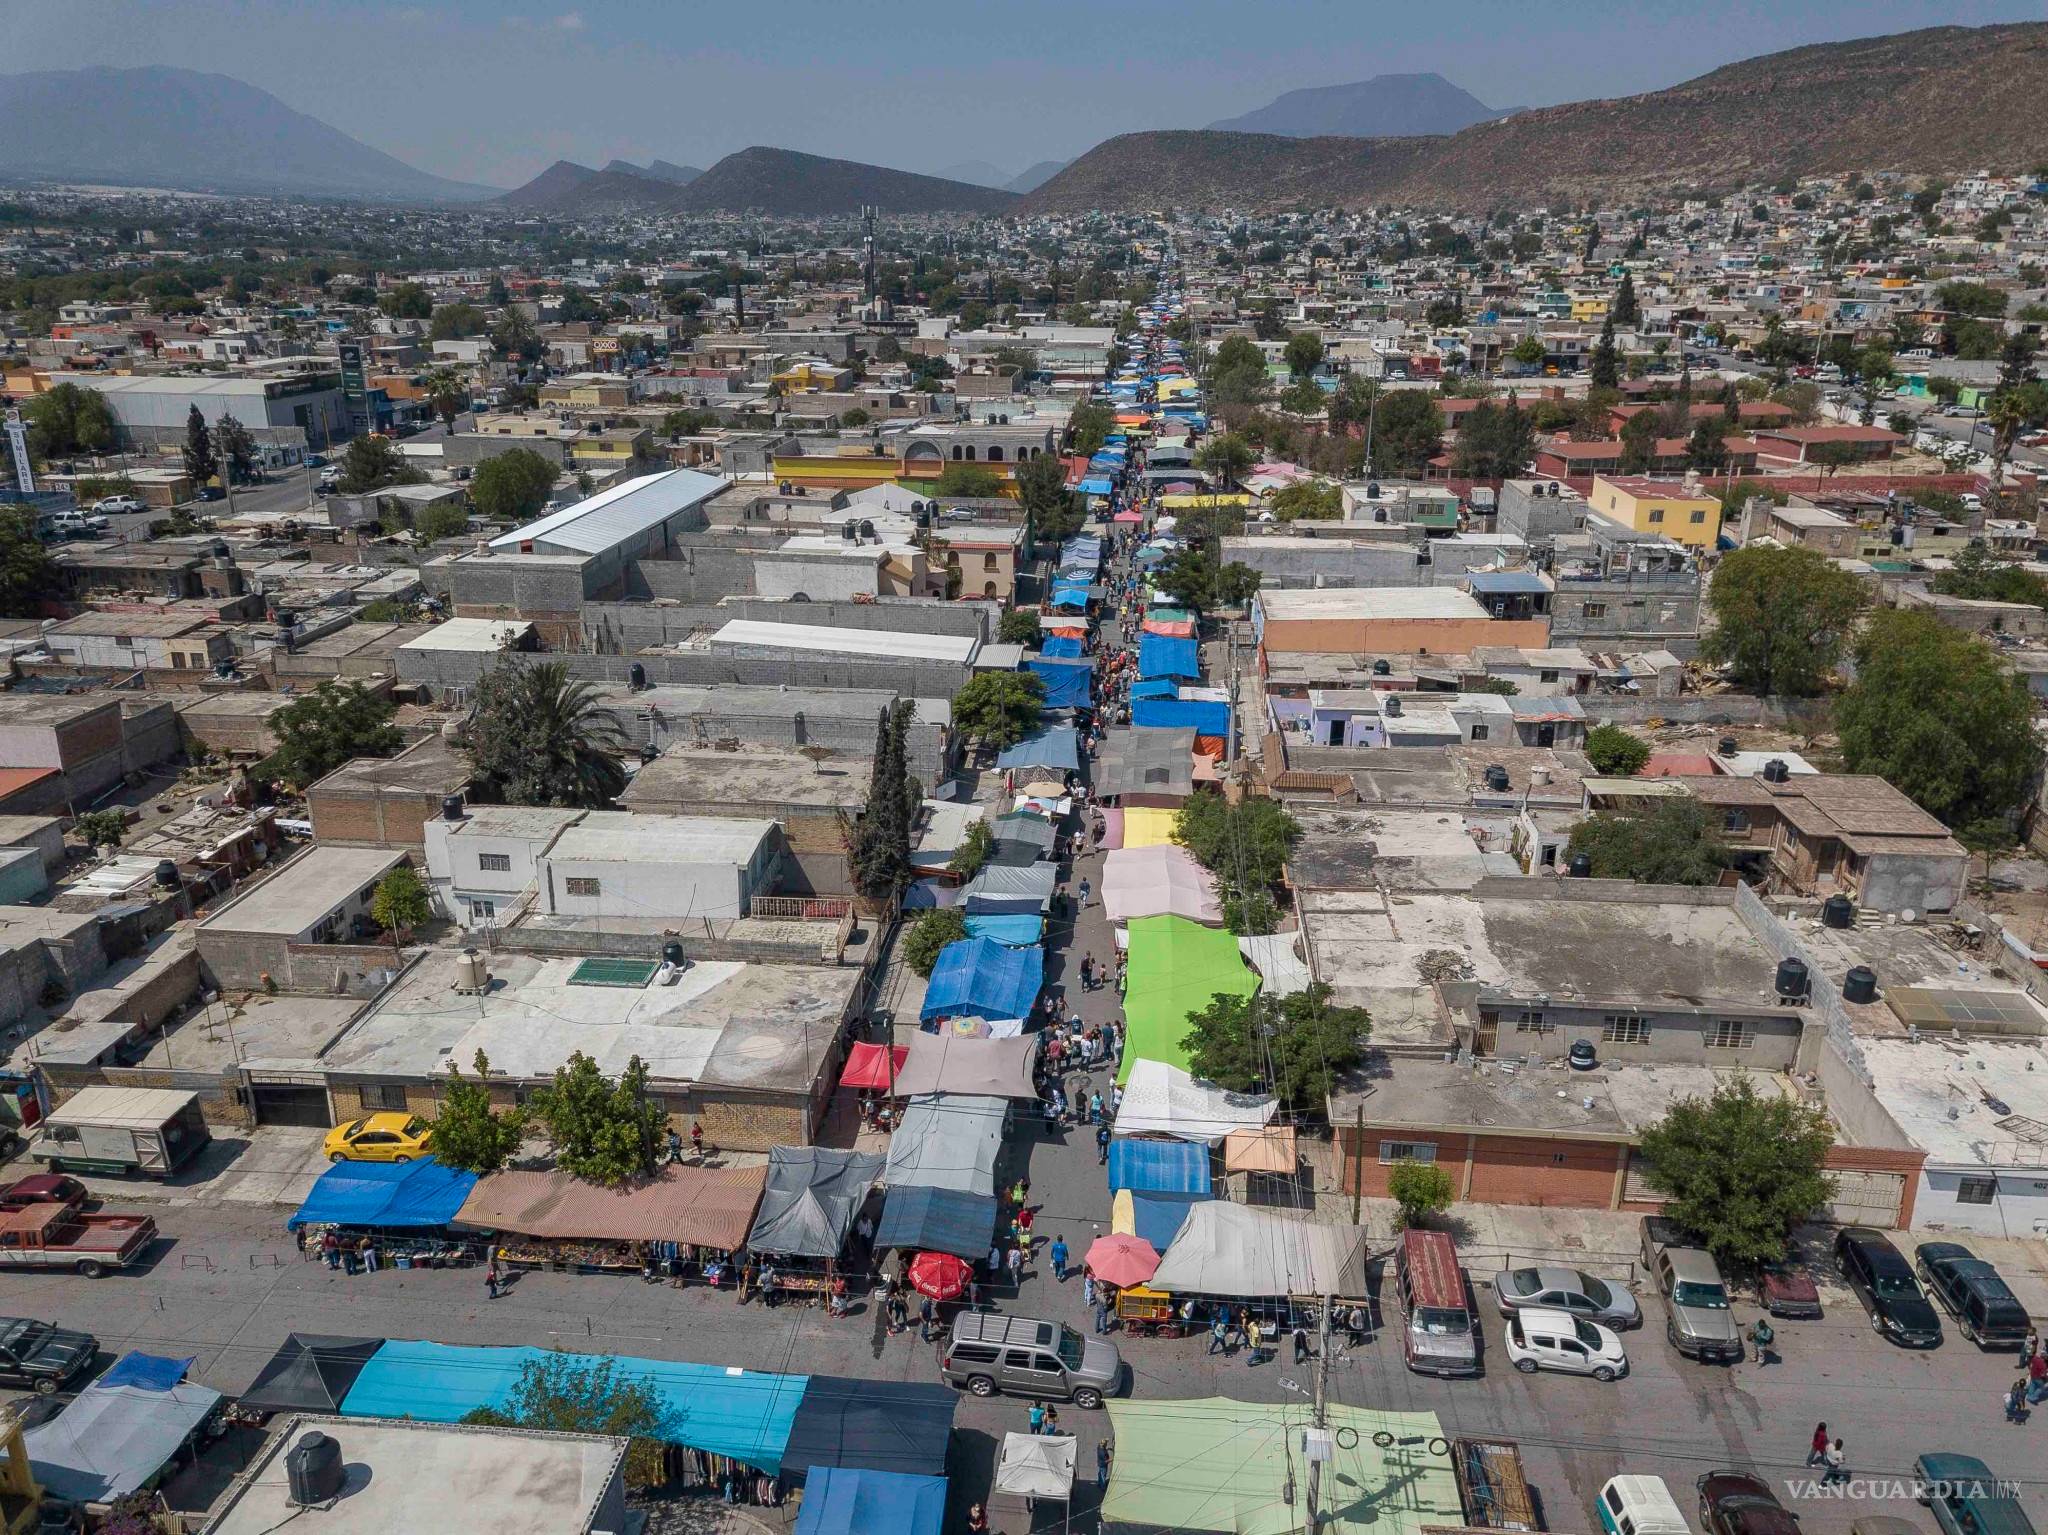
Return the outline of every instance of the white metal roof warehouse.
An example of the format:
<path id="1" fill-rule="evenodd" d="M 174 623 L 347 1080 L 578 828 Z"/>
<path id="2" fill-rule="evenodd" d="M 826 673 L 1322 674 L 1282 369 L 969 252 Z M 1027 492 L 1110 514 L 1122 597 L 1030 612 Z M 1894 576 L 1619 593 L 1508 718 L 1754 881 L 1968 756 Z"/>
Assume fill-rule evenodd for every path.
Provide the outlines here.
<path id="1" fill-rule="evenodd" d="M 669 532 L 704 525 L 700 505 L 728 487 L 729 478 L 676 468 L 627 480 L 492 540 L 489 548 L 546 554 L 597 555 L 624 548 L 628 557 L 658 553 Z"/>
<path id="2" fill-rule="evenodd" d="M 731 654 L 747 654 L 760 651 L 808 651 L 850 655 L 951 662 L 963 665 L 970 663 L 981 643 L 976 637 L 777 623 L 754 620 L 735 620 L 723 626 L 708 638 L 711 650 Z"/>

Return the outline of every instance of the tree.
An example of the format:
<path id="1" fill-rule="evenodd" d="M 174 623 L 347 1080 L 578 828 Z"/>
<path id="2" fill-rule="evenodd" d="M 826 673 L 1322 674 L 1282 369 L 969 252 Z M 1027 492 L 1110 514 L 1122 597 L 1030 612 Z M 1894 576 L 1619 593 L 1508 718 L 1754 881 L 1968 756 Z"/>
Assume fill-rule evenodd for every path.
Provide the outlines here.
<path id="1" fill-rule="evenodd" d="M 1216 993 L 1208 1005 L 1188 1018 L 1189 1032 L 1181 1039 L 1193 1075 L 1231 1091 L 1269 1093 L 1279 1099 L 1283 1113 L 1320 1109 L 1342 1075 L 1363 1058 L 1372 1023 L 1367 1009 L 1333 1005 L 1330 985 L 1318 983 L 1276 999 Z"/>
<path id="2" fill-rule="evenodd" d="M 1313 332 L 1304 331 L 1294 333 L 1286 343 L 1285 356 L 1291 374 L 1298 379 L 1308 379 L 1323 361 L 1325 348 L 1321 338 Z"/>
<path id="3" fill-rule="evenodd" d="M 455 418 L 470 404 L 468 388 L 457 368 L 445 365 L 433 368 L 423 378 L 421 388 L 431 407 L 445 425 L 452 425 Z"/>
<path id="4" fill-rule="evenodd" d="M 625 1481 L 636 1490 L 660 1486 L 666 1481 L 664 1441 L 674 1436 L 668 1407 L 651 1377 L 629 1376 L 618 1360 L 547 1352 L 526 1358 L 502 1406 L 476 1408 L 462 1421 L 481 1426 L 526 1428 L 551 1432 L 627 1438 L 629 1443 L 624 1466 Z"/>
<path id="5" fill-rule="evenodd" d="M 271 729 L 279 745 L 271 761 L 276 774 L 302 790 L 346 762 L 360 756 L 387 757 L 404 745 L 404 736 L 390 723 L 396 706 L 354 682 L 322 682 L 314 691 L 302 695 L 271 716 Z"/>
<path id="6" fill-rule="evenodd" d="M 1981 544 L 1971 543 L 1953 557 L 1950 569 L 1937 573 L 1931 587 L 1938 594 L 1976 600 L 2030 604 L 2048 610 L 2048 582 L 2017 564 L 1995 558 Z"/>
<path id="7" fill-rule="evenodd" d="M 1241 920 L 1230 925 L 1254 931 L 1270 913 L 1271 890 L 1278 884 L 1291 851 L 1303 829 L 1276 801 L 1262 796 L 1247 796 L 1234 803 L 1218 793 L 1206 790 L 1189 797 L 1176 816 L 1173 838 L 1216 877 L 1225 897 L 1227 918 L 1234 903 Z"/>
<path id="8" fill-rule="evenodd" d="M 1548 355 L 1545 345 L 1538 337 L 1530 336 L 1522 339 L 1510 350 L 1509 357 L 1518 364 L 1526 368 L 1538 367 L 1544 364 Z"/>
<path id="9" fill-rule="evenodd" d="M 1004 613 L 999 621 L 997 639 L 999 643 L 1023 645 L 1032 648 L 1038 648 L 1043 628 L 1038 612 L 1030 609 L 1013 609 Z"/>
<path id="10" fill-rule="evenodd" d="M 343 455 L 337 485 L 338 491 L 349 496 L 365 494 L 397 484 L 422 482 L 425 477 L 421 471 L 406 463 L 391 440 L 380 435 L 369 434 L 352 439 Z"/>
<path id="11" fill-rule="evenodd" d="M 117 808 L 84 812 L 73 822 L 73 829 L 88 846 L 97 849 L 103 847 L 120 847 L 125 834 L 126 820 L 124 813 Z"/>
<path id="12" fill-rule="evenodd" d="M 490 333 L 493 346 L 499 353 L 522 363 L 530 364 L 540 357 L 544 349 L 538 330 L 523 311 L 509 307 L 499 316 Z"/>
<path id="13" fill-rule="evenodd" d="M 45 543 L 36 536 L 36 514 L 32 508 L 16 505 L 0 507 L 0 616 L 12 618 L 36 618 L 42 616 L 44 604 L 53 599 L 58 589 L 56 565 Z"/>
<path id="14" fill-rule="evenodd" d="M 1619 387 L 1620 377 L 1619 355 L 1614 336 L 1615 323 L 1611 312 L 1603 323 L 1602 329 L 1591 357 L 1589 367 L 1591 387 L 1597 389 L 1613 389 Z"/>
<path id="15" fill-rule="evenodd" d="M 451 501 L 428 506 L 415 515 L 413 528 L 414 540 L 418 545 L 427 545 L 441 540 L 461 537 L 468 531 L 469 515 L 462 505 Z"/>
<path id="16" fill-rule="evenodd" d="M 1467 413 L 1460 426 L 1457 446 L 1452 459 L 1452 473 L 1478 479 L 1495 480 L 1521 474 L 1535 449 L 1535 429 L 1533 421 L 1511 396 L 1503 405 L 1484 400 Z"/>
<path id="17" fill-rule="evenodd" d="M 868 794 L 858 822 L 841 823 L 854 886 L 864 897 L 894 903 L 916 875 L 911 863 L 911 835 L 922 801 L 922 785 L 908 773 L 906 734 L 916 708 L 911 700 L 897 700 L 879 712 Z"/>
<path id="18" fill-rule="evenodd" d="M 1625 420 L 1620 435 L 1621 454 L 1617 463 L 1623 474 L 1644 474 L 1651 468 L 1655 460 L 1659 420 L 1656 412 L 1647 408 L 1636 411 Z"/>
<path id="19" fill-rule="evenodd" d="M 871 419 L 870 413 L 863 408 L 855 407 L 841 413 L 838 419 L 840 427 L 847 429 L 854 429 L 868 425 Z"/>
<path id="20" fill-rule="evenodd" d="M 218 472 L 219 466 L 214 449 L 212 435 L 198 406 L 194 404 L 188 408 L 185 440 L 181 452 L 184 471 L 195 487 L 203 487 L 211 482 Z"/>
<path id="21" fill-rule="evenodd" d="M 1003 481 L 996 473 L 979 465 L 962 462 L 951 462 L 946 465 L 934 487 L 934 493 L 941 497 L 960 498 L 983 498 L 998 497 L 1003 494 Z"/>
<path id="22" fill-rule="evenodd" d="M 1703 475 L 1717 473 L 1728 465 L 1731 456 L 1724 435 L 1726 428 L 1725 420 L 1706 419 L 1694 425 L 1687 439 L 1686 455 L 1688 467 Z"/>
<path id="23" fill-rule="evenodd" d="M 486 1054 L 479 1048 L 474 1057 L 475 1079 L 465 1077 L 451 1060 L 433 1128 L 432 1147 L 436 1160 L 447 1166 L 481 1175 L 501 1170 L 519 1150 L 524 1134 L 524 1114 L 517 1108 L 502 1112 L 493 1111 L 488 1085 L 490 1066 Z"/>
<path id="24" fill-rule="evenodd" d="M 1697 886 L 1716 883 L 1728 857 L 1705 807 L 1693 799 L 1659 799 L 1651 809 L 1640 813 L 1600 812 L 1574 826 L 1567 845 L 1567 859 L 1583 854 L 1590 858 L 1594 878 L 1632 880 L 1640 883 Z"/>
<path id="25" fill-rule="evenodd" d="M 475 775 L 471 794 L 482 803 L 595 808 L 607 807 L 623 789 L 627 778 L 619 759 L 628 746 L 621 726 L 589 683 L 571 681 L 566 666 L 560 661 L 531 662 L 507 652 L 478 682 L 464 733 L 465 750 Z"/>
<path id="26" fill-rule="evenodd" d="M 994 850 L 997 840 L 986 819 L 977 819 L 969 825 L 947 865 L 948 872 L 963 881 L 970 880 L 978 874 Z"/>
<path id="27" fill-rule="evenodd" d="M 903 941 L 904 962 L 920 977 L 929 978 L 943 949 L 954 942 L 964 941 L 967 937 L 964 907 L 939 907 L 925 912 L 906 930 Z"/>
<path id="28" fill-rule="evenodd" d="M 552 1082 L 530 1095 L 529 1110 L 549 1138 L 558 1166 L 578 1180 L 614 1188 L 653 1173 L 667 1116 L 660 1100 L 648 1092 L 648 1068 L 635 1053 L 616 1082 L 604 1076 L 594 1061 L 578 1049 L 555 1073 Z"/>
<path id="29" fill-rule="evenodd" d="M 1951 828 L 1964 843 L 1985 848 L 2009 842 L 2012 819 L 2029 803 L 2042 759 L 2027 689 L 1987 644 L 1922 611 L 1888 610 L 1874 615 L 1856 641 L 1856 679 L 1837 701 L 1834 718 L 1849 771 L 1877 774 Z"/>
<path id="30" fill-rule="evenodd" d="M 1207 384 L 1210 397 L 1217 405 L 1253 405 L 1264 399 L 1268 390 L 1267 370 L 1264 355 L 1256 343 L 1240 335 L 1227 338 L 1217 349 L 1210 361 Z"/>
<path id="31" fill-rule="evenodd" d="M 1397 1204 L 1397 1225 L 1403 1230 L 1423 1226 L 1431 1216 L 1449 1207 L 1455 1196 L 1455 1184 L 1449 1172 L 1436 1163 L 1403 1158 L 1388 1169 L 1388 1194 Z"/>
<path id="32" fill-rule="evenodd" d="M 1250 444 L 1236 432 L 1225 432 L 1206 441 L 1194 456 L 1195 467 L 1229 485 L 1234 485 L 1255 465 L 1256 456 Z"/>
<path id="33" fill-rule="evenodd" d="M 402 935 L 422 925 L 433 917 L 432 902 L 426 887 L 409 864 L 398 864 L 379 881 L 372 898 L 370 916 L 392 936 L 394 948 L 399 945 Z"/>
<path id="34" fill-rule="evenodd" d="M 1821 466 L 1824 480 L 1831 478 L 1838 470 L 1861 461 L 1865 454 L 1860 445 L 1848 442 L 1820 442 L 1809 447 L 1807 451 L 1807 462 Z"/>
<path id="35" fill-rule="evenodd" d="M 1389 390 L 1380 401 L 1372 423 L 1369 467 L 1377 475 L 1418 475 L 1441 448 L 1444 423 L 1442 411 L 1434 398 L 1420 389 Z"/>
<path id="36" fill-rule="evenodd" d="M 1597 726 L 1586 735 L 1583 752 L 1597 772 L 1604 776 L 1630 777 L 1640 772 L 1652 755 L 1649 743 L 1608 722 Z"/>
<path id="37" fill-rule="evenodd" d="M 1283 487 L 1268 498 L 1268 506 L 1280 522 L 1334 520 L 1341 519 L 1343 511 L 1341 489 L 1337 484 L 1327 481 L 1304 479 Z"/>
<path id="38" fill-rule="evenodd" d="M 1114 427 L 1114 412 L 1106 404 L 1090 401 L 1075 406 L 1068 416 L 1067 428 L 1070 448 L 1076 454 L 1091 456 L 1103 446 Z"/>
<path id="39" fill-rule="evenodd" d="M 1710 1098 L 1690 1097 L 1679 1100 L 1642 1138 L 1641 1151 L 1651 1185 L 1667 1195 L 1665 1214 L 1698 1236 L 1717 1257 L 1745 1267 L 1783 1258 L 1790 1230 L 1833 1197 L 1835 1180 L 1823 1170 L 1834 1136 L 1824 1110 L 1778 1092 L 1760 1093 L 1746 1076 L 1718 1085 Z"/>
<path id="40" fill-rule="evenodd" d="M 1024 672 L 985 672 L 968 681 L 953 698 L 953 728 L 999 750 L 1015 744 L 1037 729 L 1044 710 L 1044 684 L 1035 674 Z"/>
<path id="41" fill-rule="evenodd" d="M 428 331 L 429 338 L 434 341 L 464 339 L 482 334 L 488 328 L 489 318 L 482 309 L 465 301 L 436 308 L 432 314 Z"/>
<path id="42" fill-rule="evenodd" d="M 1636 326 L 1641 320 L 1641 311 L 1631 273 L 1624 272 L 1609 313 L 1614 326 Z"/>
<path id="43" fill-rule="evenodd" d="M 426 289 L 418 282 L 402 282 L 382 294 L 377 301 L 378 309 L 388 317 L 396 319 L 428 319 L 433 311 L 432 300 Z"/>
<path id="44" fill-rule="evenodd" d="M 2006 465 L 2021 433 L 2048 422 L 2048 385 L 2028 380 L 1997 389 L 1986 403 L 1985 418 L 1992 435 L 1993 470 L 1991 484 L 1994 491 L 2003 484 Z"/>
<path id="45" fill-rule="evenodd" d="M 1067 487 L 1064 466 L 1058 458 L 1048 454 L 1042 454 L 1025 462 L 1016 469 L 1014 482 L 1019 501 L 1027 513 L 1035 536 L 1050 541 L 1063 541 L 1080 530 L 1085 516 L 1079 500 Z"/>
<path id="46" fill-rule="evenodd" d="M 470 502 L 480 517 L 492 521 L 523 523 L 537 515 L 550 499 L 558 474 L 558 466 L 531 448 L 513 448 L 487 458 L 475 468 L 469 487 Z"/>
<path id="47" fill-rule="evenodd" d="M 224 413 L 215 427 L 213 435 L 219 462 L 231 484 L 249 484 L 255 479 L 255 441 L 249 430 L 232 413 Z"/>
<path id="48" fill-rule="evenodd" d="M 115 429 L 113 417 L 100 391 L 63 381 L 30 399 L 24 412 L 27 421 L 29 446 L 38 460 L 101 451 L 113 444 Z"/>
<path id="49" fill-rule="evenodd" d="M 1723 558 L 1706 595 L 1716 625 L 1703 641 L 1702 654 L 1711 661 L 1728 666 L 1737 685 L 1761 694 L 1810 696 L 1820 691 L 1837 662 L 1865 599 L 1860 583 L 1816 551 L 1800 547 L 1773 548 L 1760 546 L 1737 550 Z"/>

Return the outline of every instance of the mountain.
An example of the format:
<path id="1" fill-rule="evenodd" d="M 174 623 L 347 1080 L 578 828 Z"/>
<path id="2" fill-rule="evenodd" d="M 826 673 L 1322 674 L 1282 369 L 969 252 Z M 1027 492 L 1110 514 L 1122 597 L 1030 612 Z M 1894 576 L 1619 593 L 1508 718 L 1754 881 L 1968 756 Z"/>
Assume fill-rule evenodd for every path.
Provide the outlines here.
<path id="1" fill-rule="evenodd" d="M 953 164 L 933 173 L 940 179 L 957 181 L 981 186 L 1008 190 L 1012 175 L 986 161 L 970 160 Z"/>
<path id="2" fill-rule="evenodd" d="M 1450 135 L 1477 123 L 1495 120 L 1512 112 L 1491 108 L 1436 73 L 1382 75 L 1351 84 L 1292 90 L 1250 113 L 1209 124 L 1211 130 L 1303 137 L 1337 136 L 1382 137 Z"/>
<path id="3" fill-rule="evenodd" d="M 853 212 L 863 205 L 872 205 L 889 214 L 944 212 L 1007 213 L 1019 202 L 1017 196 L 1004 190 L 758 145 L 726 156 L 679 193 L 679 207 L 692 211 L 757 211 L 780 216 L 805 216 Z"/>
<path id="4" fill-rule="evenodd" d="M 1033 191 L 1064 169 L 1069 161 L 1045 160 L 1032 165 L 1005 184 L 1007 190 L 1021 194 Z"/>
<path id="5" fill-rule="evenodd" d="M 429 175 L 287 105 L 268 93 L 228 76 L 160 66 L 128 69 L 104 68 L 0 75 L 0 179 L 58 181 L 243 194 L 279 194 L 391 201 L 473 201 L 497 195 L 497 190 Z"/>
<path id="6" fill-rule="evenodd" d="M 615 160 L 599 171 L 571 161 L 557 161 L 531 181 L 497 199 L 501 205 L 518 212 L 569 218 L 625 216 L 666 213 L 675 209 L 683 188 Z"/>
<path id="7" fill-rule="evenodd" d="M 1469 209 L 1667 193 L 1678 187 L 1721 189 L 1801 175 L 1863 171 L 1950 175 L 1982 168 L 2015 173 L 2048 162 L 2048 115 L 2037 110 L 2042 84 L 2048 80 L 2048 22 L 1943 28 L 1855 41 L 1813 45 L 1732 64 L 1666 91 L 1535 109 L 1436 138 L 1299 138 L 1212 131 L 1172 131 L 1124 135 L 1097 146 L 1024 199 L 1021 212 L 1202 206 L 1247 208 L 1395 203 Z"/>
<path id="8" fill-rule="evenodd" d="M 685 186 L 703 174 L 701 167 L 679 165 L 657 158 L 644 167 L 636 165 L 631 162 L 615 158 L 602 167 L 603 172 L 614 173 L 658 181 L 672 186 Z"/>

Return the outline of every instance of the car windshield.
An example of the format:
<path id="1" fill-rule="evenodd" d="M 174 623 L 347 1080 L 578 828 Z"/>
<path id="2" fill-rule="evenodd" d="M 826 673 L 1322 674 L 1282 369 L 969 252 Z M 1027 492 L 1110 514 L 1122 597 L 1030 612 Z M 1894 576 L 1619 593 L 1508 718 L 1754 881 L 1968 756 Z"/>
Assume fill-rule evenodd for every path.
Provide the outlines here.
<path id="1" fill-rule="evenodd" d="M 416 1138 L 426 1133 L 427 1127 L 423 1121 L 415 1116 L 407 1119 L 402 1131 L 406 1136 Z"/>
<path id="2" fill-rule="evenodd" d="M 1467 1333 L 1472 1329 L 1468 1315 L 1462 1308 L 1419 1307 L 1415 1315 L 1416 1325 L 1423 1331 L 1432 1335 L 1449 1335 L 1459 1333 Z"/>
<path id="3" fill-rule="evenodd" d="M 1728 1309 L 1729 1303 L 1726 1293 L 1721 1284 L 1681 1281 L 1675 1286 L 1673 1298 L 1677 1305 L 1707 1309 Z"/>
<path id="4" fill-rule="evenodd" d="M 1577 1277 L 1581 1291 L 1594 1306 L 1601 1308 L 1609 1307 L 1613 1302 L 1613 1293 L 1605 1283 L 1589 1275 L 1581 1273 Z"/>
<path id="5" fill-rule="evenodd" d="M 46 1337 L 50 1330 L 46 1325 L 35 1321 L 22 1320 L 12 1323 L 0 1337 L 0 1345 L 19 1357 L 31 1352 Z"/>
<path id="6" fill-rule="evenodd" d="M 1535 1294 L 1541 1287 L 1541 1274 L 1536 1268 L 1522 1268 L 1511 1272 L 1510 1281 L 1516 1293 L 1523 1295 Z"/>
<path id="7" fill-rule="evenodd" d="M 1598 1351 L 1605 1347 L 1599 1331 L 1593 1324 L 1581 1319 L 1575 1319 L 1574 1327 L 1577 1338 L 1590 1349 Z"/>
<path id="8" fill-rule="evenodd" d="M 341 1133 L 344 1139 L 352 1139 L 361 1133 L 367 1124 L 366 1120 L 359 1119 L 344 1126 Z"/>
<path id="9" fill-rule="evenodd" d="M 1874 1286 L 1876 1293 L 1884 1297 L 1901 1298 L 1917 1295 L 1917 1288 L 1910 1276 L 1902 1274 L 1880 1274 L 1875 1277 Z"/>
<path id="10" fill-rule="evenodd" d="M 1079 1335 L 1070 1329 L 1062 1327 L 1060 1331 L 1057 1347 L 1057 1352 L 1063 1364 L 1069 1369 L 1076 1369 L 1082 1364 L 1084 1347 L 1083 1341 Z"/>

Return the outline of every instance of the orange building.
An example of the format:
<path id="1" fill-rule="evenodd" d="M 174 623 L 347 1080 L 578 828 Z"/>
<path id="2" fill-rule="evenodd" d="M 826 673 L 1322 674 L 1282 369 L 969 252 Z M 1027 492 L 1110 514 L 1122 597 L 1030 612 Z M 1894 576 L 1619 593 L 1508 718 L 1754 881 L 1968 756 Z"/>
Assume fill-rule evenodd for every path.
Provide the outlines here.
<path id="1" fill-rule="evenodd" d="M 1254 602 L 1253 622 L 1262 653 L 1466 654 L 1481 646 L 1549 647 L 1549 618 L 1497 619 L 1469 593 L 1444 587 L 1377 588 L 1283 589 L 1259 592 Z"/>

